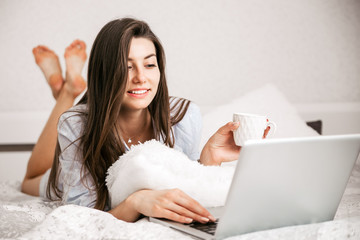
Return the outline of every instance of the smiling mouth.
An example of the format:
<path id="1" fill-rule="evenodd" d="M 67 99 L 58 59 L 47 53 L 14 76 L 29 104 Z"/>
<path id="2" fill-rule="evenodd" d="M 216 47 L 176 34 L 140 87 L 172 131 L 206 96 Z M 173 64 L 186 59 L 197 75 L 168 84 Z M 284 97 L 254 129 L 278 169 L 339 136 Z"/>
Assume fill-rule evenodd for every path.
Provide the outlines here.
<path id="1" fill-rule="evenodd" d="M 149 89 L 145 90 L 140 90 L 128 91 L 128 93 L 139 95 L 147 93 L 147 92 L 151 90 Z"/>

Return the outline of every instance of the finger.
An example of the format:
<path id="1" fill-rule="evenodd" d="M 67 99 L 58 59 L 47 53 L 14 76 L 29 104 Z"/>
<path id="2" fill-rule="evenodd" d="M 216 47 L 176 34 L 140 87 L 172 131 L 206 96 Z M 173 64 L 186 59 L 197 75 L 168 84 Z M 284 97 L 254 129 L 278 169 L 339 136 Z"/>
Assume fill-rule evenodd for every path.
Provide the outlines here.
<path id="1" fill-rule="evenodd" d="M 173 203 L 172 206 L 169 206 L 169 210 L 170 210 L 182 216 L 193 219 L 196 221 L 203 223 L 205 223 L 209 222 L 210 219 L 206 217 L 201 216 L 181 206 L 176 204 L 177 203 Z"/>
<path id="2" fill-rule="evenodd" d="M 265 130 L 263 135 L 263 139 L 264 137 L 265 139 L 268 134 L 270 130 L 270 126 L 268 126 Z"/>
<path id="3" fill-rule="evenodd" d="M 199 204 L 194 200 L 179 189 L 171 189 L 166 192 L 165 198 L 160 201 L 161 205 L 161 209 L 166 209 L 176 213 L 181 216 L 187 217 L 199 222 L 204 223 L 210 222 L 208 217 L 210 213 L 205 209 L 205 216 L 202 216 L 193 211 L 187 207 L 182 206 L 181 203 L 186 204 L 184 205 L 192 206 L 192 204 L 198 204 L 201 209 L 201 205 Z"/>
<path id="4" fill-rule="evenodd" d="M 178 214 L 177 213 L 167 209 L 163 209 L 162 214 L 154 217 L 159 217 L 168 219 L 174 221 L 182 223 L 189 223 L 193 222 L 193 219 L 185 216 L 182 216 Z"/>
<path id="5" fill-rule="evenodd" d="M 219 127 L 218 133 L 223 134 L 228 134 L 230 132 L 235 130 L 239 128 L 240 124 L 239 122 L 229 122 L 226 124 L 220 128 Z"/>
<path id="6" fill-rule="evenodd" d="M 207 209 L 202 206 L 195 200 L 189 196 L 185 193 L 180 190 L 181 191 L 177 194 L 181 195 L 175 199 L 175 203 L 189 210 L 197 216 L 193 218 L 200 222 L 205 220 L 204 218 L 210 219 L 211 221 L 215 221 L 215 219 Z"/>

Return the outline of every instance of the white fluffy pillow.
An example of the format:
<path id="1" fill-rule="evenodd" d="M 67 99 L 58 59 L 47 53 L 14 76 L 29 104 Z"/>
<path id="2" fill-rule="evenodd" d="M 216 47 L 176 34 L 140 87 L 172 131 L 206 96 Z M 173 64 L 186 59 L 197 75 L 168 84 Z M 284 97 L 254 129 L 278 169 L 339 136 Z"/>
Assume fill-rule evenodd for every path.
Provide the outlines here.
<path id="1" fill-rule="evenodd" d="M 207 207 L 223 206 L 229 189 L 234 171 L 234 168 L 230 166 L 204 166 L 195 161 L 190 160 L 185 154 L 175 149 L 170 148 L 155 140 L 153 140 L 132 147 L 130 151 L 121 156 L 107 171 L 106 183 L 110 196 L 112 208 L 116 206 L 131 194 L 141 189 L 148 189 L 159 190 L 176 188 L 180 189 L 199 202 L 202 206 Z"/>
<path id="2" fill-rule="evenodd" d="M 237 112 L 250 113 L 268 116 L 269 120 L 274 121 L 277 125 L 277 129 L 274 135 L 268 138 L 282 138 L 291 137 L 316 136 L 319 134 L 307 125 L 305 121 L 301 118 L 296 109 L 276 87 L 270 83 L 262 87 L 240 97 L 227 104 L 216 107 L 203 116 L 203 130 L 201 146 L 203 146 L 211 135 L 215 133 L 219 127 L 232 120 L 232 113 Z"/>

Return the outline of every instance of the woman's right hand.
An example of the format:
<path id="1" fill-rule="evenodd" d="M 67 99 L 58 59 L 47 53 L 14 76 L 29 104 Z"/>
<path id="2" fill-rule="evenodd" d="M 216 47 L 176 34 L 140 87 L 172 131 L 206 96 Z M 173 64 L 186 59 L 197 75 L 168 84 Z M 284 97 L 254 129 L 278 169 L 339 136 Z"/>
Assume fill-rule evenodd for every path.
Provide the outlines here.
<path id="1" fill-rule="evenodd" d="M 203 207 L 196 201 L 182 191 L 178 189 L 172 189 L 168 190 L 141 190 L 136 192 L 129 196 L 128 200 L 132 203 L 132 205 L 137 212 L 146 216 L 153 217 L 170 219 L 171 220 L 183 223 L 189 223 L 195 220 L 196 221 L 203 223 L 210 221 L 215 221 L 215 219 L 210 213 L 210 212 Z"/>

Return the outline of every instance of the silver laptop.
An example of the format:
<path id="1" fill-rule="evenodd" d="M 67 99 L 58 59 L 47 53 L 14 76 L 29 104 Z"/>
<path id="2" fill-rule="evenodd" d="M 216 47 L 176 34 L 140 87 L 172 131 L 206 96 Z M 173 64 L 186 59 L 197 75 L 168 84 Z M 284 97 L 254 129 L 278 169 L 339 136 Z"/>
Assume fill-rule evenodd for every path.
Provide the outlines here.
<path id="1" fill-rule="evenodd" d="M 182 224 L 162 219 L 150 218 L 150 221 L 160 223 L 183 232 L 200 239 L 222 239 L 230 236 L 293 225 L 306 224 L 333 220 L 354 165 L 359 155 L 360 147 L 360 134 L 350 135 L 327 136 L 281 139 L 269 139 L 257 141 L 248 141 L 242 149 L 239 157 L 231 186 L 227 198 L 225 206 L 220 208 L 208 209 L 218 219 L 217 223 L 202 224 L 200 223 Z"/>

